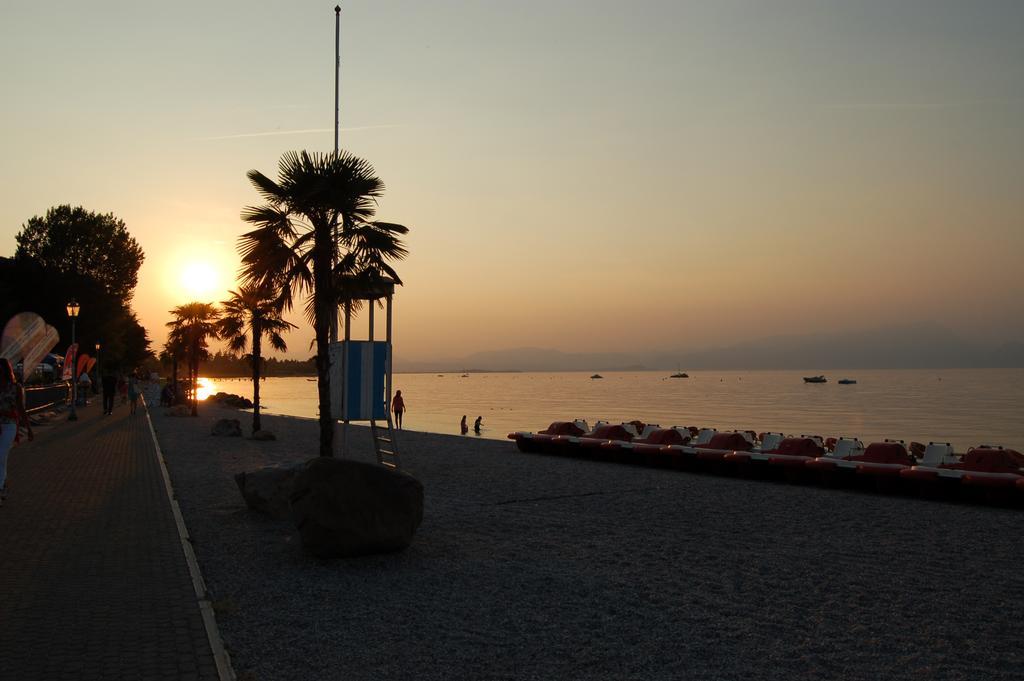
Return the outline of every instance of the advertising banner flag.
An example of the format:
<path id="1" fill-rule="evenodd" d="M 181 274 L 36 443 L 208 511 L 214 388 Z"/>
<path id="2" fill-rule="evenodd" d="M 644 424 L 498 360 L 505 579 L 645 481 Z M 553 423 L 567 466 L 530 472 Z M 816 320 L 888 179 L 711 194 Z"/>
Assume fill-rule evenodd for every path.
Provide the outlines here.
<path id="1" fill-rule="evenodd" d="M 68 347 L 63 366 L 62 377 L 63 381 L 71 380 L 77 377 L 72 373 L 75 366 L 75 358 L 79 344 L 75 343 Z"/>
<path id="2" fill-rule="evenodd" d="M 83 372 L 87 371 L 89 363 L 90 357 L 87 353 L 83 353 L 78 356 L 77 361 L 76 380 Z"/>

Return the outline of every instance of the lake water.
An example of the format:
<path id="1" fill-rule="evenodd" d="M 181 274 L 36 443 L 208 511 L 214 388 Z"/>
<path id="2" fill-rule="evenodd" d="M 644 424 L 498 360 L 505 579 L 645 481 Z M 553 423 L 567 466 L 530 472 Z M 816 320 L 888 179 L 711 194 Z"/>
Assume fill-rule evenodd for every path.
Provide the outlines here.
<path id="1" fill-rule="evenodd" d="M 801 377 L 812 372 L 782 371 L 694 371 L 688 379 L 669 379 L 670 372 L 610 372 L 593 381 L 588 373 L 483 373 L 462 377 L 458 374 L 395 374 L 394 388 L 402 390 L 407 406 L 406 429 L 451 434 L 459 432 L 459 421 L 464 414 L 471 425 L 476 416 L 483 416 L 483 437 L 501 439 L 514 430 L 539 431 L 553 421 L 582 418 L 593 424 L 598 418 L 615 422 L 637 419 L 666 426 L 678 425 L 835 436 L 856 436 L 868 443 L 888 437 L 906 440 L 951 442 L 959 452 L 982 443 L 1003 445 L 1024 451 L 1024 369 L 984 370 L 861 370 L 828 375 L 828 384 L 805 384 Z M 267 379 L 260 390 L 265 413 L 312 417 L 317 415 L 316 382 L 301 377 Z M 251 381 L 240 379 L 214 379 L 215 389 L 251 397 Z M 836 381 L 844 376 L 858 380 L 857 385 L 839 385 Z"/>

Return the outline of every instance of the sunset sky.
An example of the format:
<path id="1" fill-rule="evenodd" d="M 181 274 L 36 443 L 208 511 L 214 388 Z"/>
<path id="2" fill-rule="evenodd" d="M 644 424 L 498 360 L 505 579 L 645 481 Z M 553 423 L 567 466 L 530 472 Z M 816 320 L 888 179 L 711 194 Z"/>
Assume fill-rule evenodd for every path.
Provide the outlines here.
<path id="1" fill-rule="evenodd" d="M 1024 3 L 1019 0 L 799 0 L 637 1 L 362 0 L 342 3 L 342 147 L 371 160 L 387 187 L 378 217 L 410 226 L 410 258 L 398 268 L 406 283 L 396 298 L 396 352 L 417 360 L 520 345 L 583 351 L 695 348 L 761 335 L 823 331 L 929 320 L 991 340 L 1024 340 Z M 0 255 L 12 255 L 21 224 L 61 202 L 119 215 L 147 253 L 134 305 L 158 348 L 169 308 L 194 298 L 181 280 L 214 281 L 202 300 L 222 300 L 234 283 L 241 208 L 259 201 L 244 175 L 252 167 L 274 176 L 279 155 L 289 149 L 331 150 L 333 141 L 334 2 L 4 1 L 0 13 L 0 123 L 4 152 L 0 158 Z M 288 337 L 292 357 L 308 357 L 312 332 L 305 326 Z"/>

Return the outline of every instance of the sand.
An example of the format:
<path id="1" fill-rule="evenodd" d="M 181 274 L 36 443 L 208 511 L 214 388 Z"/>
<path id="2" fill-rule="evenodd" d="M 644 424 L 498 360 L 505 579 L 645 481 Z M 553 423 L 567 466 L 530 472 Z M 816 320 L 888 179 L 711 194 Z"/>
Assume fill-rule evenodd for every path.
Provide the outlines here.
<path id="1" fill-rule="evenodd" d="M 154 408 L 153 421 L 208 586 L 216 603 L 219 624 L 240 679 L 986 679 L 1019 679 L 1024 656 L 1019 628 L 1024 612 L 1024 547 L 1019 534 L 1022 512 L 522 454 L 509 442 L 410 432 L 400 435 L 404 465 L 426 485 L 425 519 L 413 545 L 400 554 L 323 562 L 305 555 L 290 523 L 265 519 L 246 510 L 231 475 L 269 464 L 306 460 L 316 452 L 316 424 L 311 420 L 265 416 L 264 426 L 279 435 L 277 443 L 212 437 L 209 430 L 215 418 L 239 417 L 248 433 L 250 414 L 203 405 L 199 419 L 167 417 Z M 356 429 L 355 458 L 370 460 L 370 442 L 365 429 Z"/>

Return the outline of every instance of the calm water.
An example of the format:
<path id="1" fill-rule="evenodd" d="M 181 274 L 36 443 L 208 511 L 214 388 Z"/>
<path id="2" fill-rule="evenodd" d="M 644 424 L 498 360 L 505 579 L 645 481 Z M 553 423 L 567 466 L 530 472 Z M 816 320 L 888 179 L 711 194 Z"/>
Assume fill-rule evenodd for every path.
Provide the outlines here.
<path id="1" fill-rule="evenodd" d="M 907 440 L 952 442 L 959 451 L 981 443 L 1005 445 L 1024 451 L 1024 369 L 991 370 L 879 370 L 829 374 L 827 384 L 804 384 L 801 377 L 812 372 L 780 371 L 713 371 L 692 373 L 689 379 L 668 379 L 669 372 L 609 372 L 600 380 L 591 380 L 588 373 L 473 374 L 463 379 L 459 374 L 395 374 L 394 387 L 403 391 L 407 407 L 405 428 L 438 433 L 458 433 L 460 418 L 466 414 L 470 425 L 477 416 L 483 416 L 483 437 L 502 439 L 512 430 L 539 430 L 555 420 L 583 418 L 592 424 L 597 419 L 617 421 L 637 419 L 666 426 L 679 425 L 834 436 L 857 436 L 868 442 L 888 437 Z M 313 417 L 317 414 L 316 382 L 301 378 L 268 378 L 260 392 L 266 413 Z M 216 379 L 216 389 L 251 396 L 251 381 Z M 839 385 L 834 381 L 847 376 L 858 381 L 857 385 Z"/>

